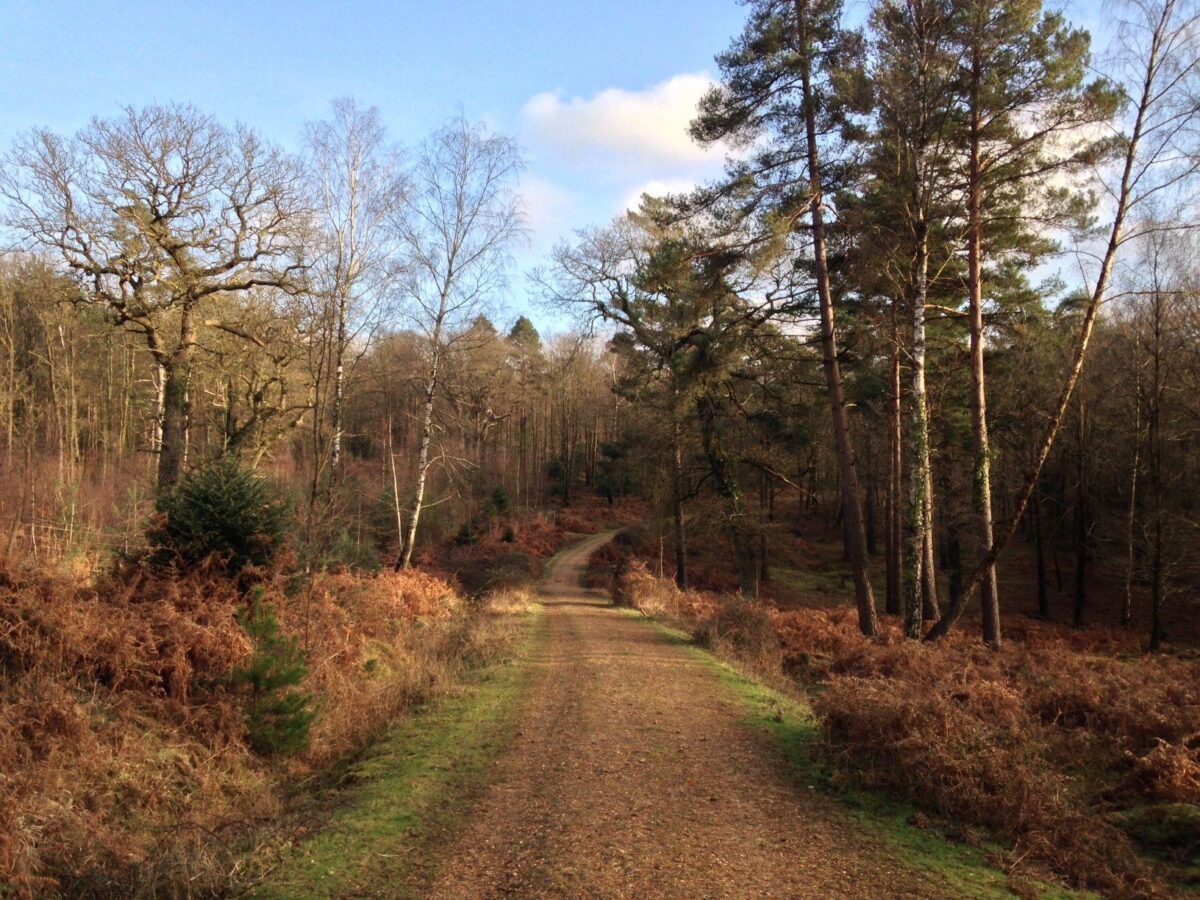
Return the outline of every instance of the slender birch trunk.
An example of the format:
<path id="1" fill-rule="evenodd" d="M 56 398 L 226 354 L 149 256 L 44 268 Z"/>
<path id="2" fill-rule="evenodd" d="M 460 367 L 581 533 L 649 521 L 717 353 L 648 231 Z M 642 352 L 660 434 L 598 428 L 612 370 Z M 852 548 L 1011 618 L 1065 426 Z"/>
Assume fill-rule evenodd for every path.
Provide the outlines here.
<path id="1" fill-rule="evenodd" d="M 405 540 L 405 533 L 402 508 L 400 500 L 399 485 L 393 442 L 393 423 L 390 415 L 386 424 L 387 433 L 386 450 L 389 464 L 393 502 L 393 507 L 397 531 L 397 538 L 403 547 Z"/>
<path id="2" fill-rule="evenodd" d="M 428 472 L 430 467 L 430 450 L 433 427 L 434 401 L 441 360 L 441 328 L 440 322 L 434 333 L 431 364 L 425 387 L 421 438 L 418 458 L 417 477 L 413 504 L 403 546 L 395 567 L 397 571 L 411 566 L 416 537 L 426 489 Z"/>
<path id="3" fill-rule="evenodd" d="M 928 283 L 928 225 L 925 218 L 922 204 L 918 199 L 916 225 L 915 289 L 912 302 L 911 401 L 908 478 L 909 503 L 906 521 L 904 554 L 906 563 L 903 612 L 905 637 L 921 639 L 925 571 L 930 565 L 927 506 L 930 486 L 928 444 L 929 440 L 925 374 L 926 343 L 925 338 L 925 318 Z M 917 191 L 923 193 L 924 161 L 918 156 L 916 167 Z"/>
<path id="4" fill-rule="evenodd" d="M 925 444 L 925 494 L 923 506 L 923 551 L 925 559 L 922 569 L 922 617 L 924 621 L 936 620 L 940 613 L 938 597 L 935 534 L 933 515 L 934 498 L 930 441 L 928 439 L 928 406 L 926 402 L 925 413 L 927 438 Z"/>
<path id="5" fill-rule="evenodd" d="M 331 427 L 330 476 L 331 482 L 336 482 L 340 474 L 342 462 L 343 410 L 344 402 L 345 356 L 347 344 L 346 301 L 344 297 L 339 297 L 336 324 L 333 394 L 331 409 Z"/>

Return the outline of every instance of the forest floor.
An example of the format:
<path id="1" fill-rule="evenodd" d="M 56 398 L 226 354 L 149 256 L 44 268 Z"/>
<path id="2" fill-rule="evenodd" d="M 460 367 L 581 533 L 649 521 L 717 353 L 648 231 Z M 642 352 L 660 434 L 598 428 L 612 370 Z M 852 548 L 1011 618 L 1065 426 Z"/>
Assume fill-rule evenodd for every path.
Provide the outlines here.
<path id="1" fill-rule="evenodd" d="M 302 897 L 426 896 L 437 897 L 976 897 L 1009 896 L 1005 874 L 987 865 L 984 850 L 956 845 L 908 824 L 908 813 L 896 807 L 847 803 L 824 793 L 809 747 L 818 732 L 806 708 L 738 675 L 676 633 L 611 606 L 602 594 L 578 586 L 588 555 L 612 536 L 610 532 L 589 537 L 555 557 L 542 584 L 542 607 L 519 659 L 462 697 L 429 712 L 381 745 L 323 825 L 290 856 L 257 896 Z"/>

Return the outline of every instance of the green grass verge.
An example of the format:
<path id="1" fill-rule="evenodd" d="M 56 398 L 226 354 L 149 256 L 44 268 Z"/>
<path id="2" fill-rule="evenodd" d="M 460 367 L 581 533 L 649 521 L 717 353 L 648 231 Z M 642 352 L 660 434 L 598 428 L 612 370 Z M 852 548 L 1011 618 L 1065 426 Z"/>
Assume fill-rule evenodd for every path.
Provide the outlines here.
<path id="1" fill-rule="evenodd" d="M 894 851 L 895 857 L 911 868 L 924 872 L 942 882 L 949 895 L 976 900 L 1014 897 L 1007 874 L 990 864 L 987 858 L 1003 851 L 999 845 L 973 845 L 954 842 L 936 828 L 921 828 L 912 824 L 915 808 L 865 791 L 836 788 L 830 782 L 830 773 L 817 748 L 822 738 L 818 720 L 806 705 L 742 674 L 723 660 L 697 645 L 684 633 L 651 619 L 647 623 L 698 657 L 728 689 L 744 713 L 743 724 L 765 735 L 779 752 L 789 777 L 800 791 L 814 790 L 835 798 L 863 830 Z M 1022 878 L 1022 887 L 1046 900 L 1065 898 L 1093 898 L 1099 895 L 1071 890 L 1051 883 Z M 631 610 L 630 614 L 644 619 L 641 614 Z"/>
<path id="2" fill-rule="evenodd" d="M 436 847 L 450 834 L 487 783 L 490 766 L 512 741 L 520 699 L 531 669 L 523 662 L 546 636 L 544 613 L 539 605 L 528 623 L 513 658 L 479 671 L 461 692 L 416 713 L 377 744 L 348 771 L 332 811 L 313 836 L 290 848 L 268 878 L 247 896 L 293 900 L 367 896 L 420 897 L 436 871 Z"/>

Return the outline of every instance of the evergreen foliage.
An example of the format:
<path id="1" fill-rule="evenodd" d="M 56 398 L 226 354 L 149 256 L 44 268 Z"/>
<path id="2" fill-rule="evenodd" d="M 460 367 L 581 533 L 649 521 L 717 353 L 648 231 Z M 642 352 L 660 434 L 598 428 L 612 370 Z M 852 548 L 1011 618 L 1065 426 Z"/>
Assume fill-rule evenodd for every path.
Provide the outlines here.
<path id="1" fill-rule="evenodd" d="M 509 512 L 511 503 L 506 489 L 502 486 L 497 486 L 493 491 L 489 500 L 488 509 L 488 513 L 496 517 L 505 517 Z"/>
<path id="2" fill-rule="evenodd" d="M 230 573 L 240 572 L 248 567 L 263 567 L 273 562 L 284 542 L 288 523 L 288 505 L 277 489 L 264 479 L 241 467 L 235 458 L 224 457 L 184 477 L 177 487 L 159 499 L 157 507 L 163 518 L 149 532 L 154 561 L 163 564 L 174 562 L 187 566 L 195 566 L 207 560 L 217 560 Z"/>
<path id="3" fill-rule="evenodd" d="M 255 651 L 246 664 L 237 668 L 229 675 L 230 685 L 247 690 L 246 714 L 248 743 L 259 754 L 274 756 L 291 756 L 307 748 L 310 726 L 316 715 L 311 694 L 295 690 L 303 681 L 308 672 L 305 654 L 294 637 L 282 633 L 272 609 L 261 602 L 261 591 L 256 591 L 248 608 L 239 615 L 239 620 L 254 643 Z"/>

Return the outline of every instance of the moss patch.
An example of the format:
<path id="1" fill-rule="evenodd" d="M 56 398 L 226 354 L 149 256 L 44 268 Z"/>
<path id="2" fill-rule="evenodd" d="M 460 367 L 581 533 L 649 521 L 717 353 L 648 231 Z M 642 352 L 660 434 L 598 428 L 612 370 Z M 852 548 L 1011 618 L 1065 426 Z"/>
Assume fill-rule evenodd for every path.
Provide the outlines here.
<path id="1" fill-rule="evenodd" d="M 1174 868 L 1177 881 L 1188 891 L 1200 893 L 1200 806 L 1186 803 L 1159 803 L 1131 809 L 1120 814 L 1119 823 L 1123 830 L 1143 849 Z"/>

